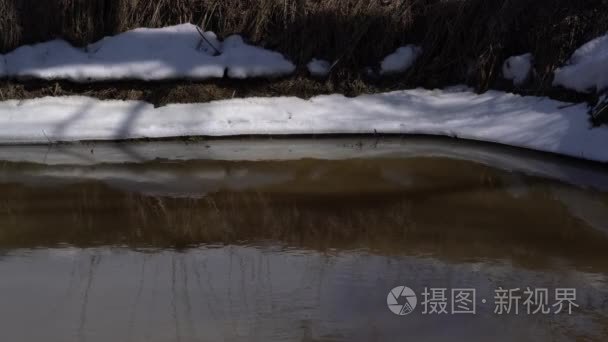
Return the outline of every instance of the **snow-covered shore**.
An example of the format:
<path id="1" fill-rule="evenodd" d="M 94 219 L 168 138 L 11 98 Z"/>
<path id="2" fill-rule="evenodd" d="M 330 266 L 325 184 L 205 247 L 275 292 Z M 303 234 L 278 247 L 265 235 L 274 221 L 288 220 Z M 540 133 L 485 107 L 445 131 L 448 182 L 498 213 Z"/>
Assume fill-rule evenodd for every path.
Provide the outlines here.
<path id="1" fill-rule="evenodd" d="M 452 88 L 444 90 L 429 90 L 417 89 L 348 98 L 341 95 L 320 96 L 307 100 L 292 97 L 236 99 L 194 104 L 173 104 L 157 108 L 147 102 L 131 101 L 104 101 L 86 97 L 50 97 L 31 100 L 13 100 L 0 103 L 0 143 L 7 144 L 94 140 L 107 140 L 188 136 L 284 135 L 297 134 L 364 134 L 387 133 L 443 135 L 492 142 L 550 152 L 608 163 L 608 127 L 591 128 L 588 122 L 587 108 L 585 104 L 574 105 L 538 97 L 526 97 L 495 91 L 479 95 L 465 89 Z"/>

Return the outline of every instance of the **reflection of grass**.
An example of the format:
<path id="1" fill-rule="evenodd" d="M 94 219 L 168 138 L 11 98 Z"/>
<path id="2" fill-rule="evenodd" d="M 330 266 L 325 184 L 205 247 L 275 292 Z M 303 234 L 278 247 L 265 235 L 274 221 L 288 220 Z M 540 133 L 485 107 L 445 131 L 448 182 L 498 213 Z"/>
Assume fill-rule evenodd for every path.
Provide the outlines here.
<path id="1" fill-rule="evenodd" d="M 60 188 L 29 188 L 21 186 L 4 186 L 0 199 L 0 247 L 13 248 L 57 245 L 63 243 L 84 247 L 104 245 L 124 245 L 132 247 L 167 247 L 184 248 L 201 244 L 254 244 L 272 241 L 285 245 L 323 250 L 334 249 L 364 249 L 384 254 L 429 255 L 450 259 L 509 259 L 532 265 L 545 264 L 556 257 L 587 265 L 602 265 L 608 260 L 605 249 L 608 239 L 571 216 L 561 204 L 552 200 L 543 192 L 534 192 L 517 199 L 501 191 L 486 189 L 424 197 L 394 194 L 367 194 L 364 198 L 353 194 L 302 194 L 250 192 L 221 192 L 202 198 L 171 198 L 122 193 L 98 184 L 82 184 Z"/>
<path id="2" fill-rule="evenodd" d="M 387 234 L 393 235 L 395 229 L 403 230 L 407 229 L 407 210 L 402 210 L 400 206 L 378 212 L 373 209 L 360 208 L 357 212 L 347 208 L 324 207 L 325 204 L 301 204 L 289 199 L 271 199 L 259 193 L 228 193 L 202 199 L 174 199 L 136 196 L 129 199 L 130 212 L 136 213 L 132 218 L 131 225 L 153 228 L 151 238 L 162 245 L 163 241 L 172 241 L 176 246 L 200 243 L 228 243 L 252 241 L 271 240 L 323 249 L 333 247 L 366 248 L 372 239 L 382 241 Z"/>
<path id="3" fill-rule="evenodd" d="M 406 237 L 409 225 L 409 207 L 406 202 L 396 201 L 386 206 L 351 200 L 353 196 L 322 198 L 312 196 L 294 197 L 256 193 L 222 193 L 198 199 L 188 198 L 169 198 L 117 193 L 96 185 L 87 185 L 78 190 L 67 189 L 60 191 L 37 189 L 35 198 L 27 195 L 31 189 L 16 187 L 6 192 L 14 195 L 21 194 L 21 199 L 9 203 L 11 215 L 1 215 L 3 238 L 0 244 L 17 246 L 48 245 L 64 242 L 85 246 L 99 244 L 124 244 L 132 246 L 185 246 L 203 243 L 228 243 L 269 240 L 322 249 L 333 247 L 340 248 L 366 248 L 372 245 L 378 248 L 391 242 L 388 236 Z"/>

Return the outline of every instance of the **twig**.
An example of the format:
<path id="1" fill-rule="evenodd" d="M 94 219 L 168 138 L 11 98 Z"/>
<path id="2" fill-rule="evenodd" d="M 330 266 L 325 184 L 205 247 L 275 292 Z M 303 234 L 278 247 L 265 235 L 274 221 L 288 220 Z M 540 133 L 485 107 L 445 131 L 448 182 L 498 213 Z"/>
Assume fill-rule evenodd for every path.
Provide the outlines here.
<path id="1" fill-rule="evenodd" d="M 199 34 L 205 42 L 207 42 L 215 51 L 215 56 L 220 55 L 221 53 L 204 35 L 204 33 L 201 28 L 197 26 L 198 27 L 196 27 Z"/>
<path id="2" fill-rule="evenodd" d="M 43 128 L 42 131 L 42 132 L 44 136 L 45 136 L 49 143 L 50 144 L 52 145 L 53 143 L 51 140 L 47 135 L 44 130 Z"/>
<path id="3" fill-rule="evenodd" d="M 579 105 L 581 103 L 569 103 L 571 104 L 566 104 L 559 106 L 558 107 L 559 110 Z"/>
<path id="4" fill-rule="evenodd" d="M 343 56 L 341 56 L 332 63 L 328 71 L 330 74 L 333 69 L 340 61 Z"/>

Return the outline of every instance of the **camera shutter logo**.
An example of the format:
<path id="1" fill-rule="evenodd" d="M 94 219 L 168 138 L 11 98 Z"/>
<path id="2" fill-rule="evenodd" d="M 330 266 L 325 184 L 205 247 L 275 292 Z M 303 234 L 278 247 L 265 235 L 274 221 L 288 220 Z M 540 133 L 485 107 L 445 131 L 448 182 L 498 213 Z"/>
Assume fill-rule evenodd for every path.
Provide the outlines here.
<path id="1" fill-rule="evenodd" d="M 417 304 L 417 299 L 416 295 L 413 290 L 408 287 L 404 286 L 399 286 L 394 288 L 388 293 L 387 298 L 387 306 L 394 314 L 403 316 L 413 312 Z"/>

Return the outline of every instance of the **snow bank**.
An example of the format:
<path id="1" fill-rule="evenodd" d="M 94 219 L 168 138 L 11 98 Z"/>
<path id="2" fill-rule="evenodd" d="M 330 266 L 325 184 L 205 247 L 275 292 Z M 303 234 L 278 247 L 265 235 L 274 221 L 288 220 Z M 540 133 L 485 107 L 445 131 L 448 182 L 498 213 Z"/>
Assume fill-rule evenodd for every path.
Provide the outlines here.
<path id="1" fill-rule="evenodd" d="M 246 44 L 239 35 L 228 37 L 222 44 L 212 32 L 204 32 L 206 40 L 201 39 L 196 27 L 190 23 L 157 29 L 140 28 L 111 37 L 107 37 L 83 49 L 72 47 L 69 43 L 59 40 L 28 46 L 23 46 L 6 55 L 6 73 L 8 77 L 51 79 L 66 79 L 79 82 L 101 81 L 126 79 L 151 80 L 159 80 L 180 78 L 193 79 L 221 78 L 226 73 L 231 78 L 268 77 L 286 75 L 294 71 L 296 67 L 279 53 Z M 216 57 L 216 48 L 220 53 Z"/>
<path id="2" fill-rule="evenodd" d="M 398 48 L 395 52 L 385 57 L 381 63 L 381 67 L 380 74 L 386 74 L 403 72 L 410 68 L 411 66 L 416 60 L 421 53 L 423 49 L 414 45 L 409 45 L 402 47 Z"/>
<path id="3" fill-rule="evenodd" d="M 512 80 L 514 85 L 520 85 L 524 83 L 528 78 L 532 67 L 533 57 L 531 53 L 526 53 L 526 54 L 515 56 L 510 57 L 506 59 L 502 66 L 503 76 L 506 79 Z"/>
<path id="4" fill-rule="evenodd" d="M 608 89 L 608 35 L 604 35 L 585 44 L 574 52 L 567 65 L 556 70 L 553 85 L 563 87 L 581 92 L 598 92 Z"/>
<path id="5" fill-rule="evenodd" d="M 330 71 L 331 67 L 331 63 L 325 60 L 316 59 L 312 59 L 307 65 L 307 67 L 311 75 L 315 77 L 324 77 L 328 75 Z"/>
<path id="6" fill-rule="evenodd" d="M 51 41 L 34 45 L 21 47 L 6 55 L 6 72 L 7 76 L 23 77 L 32 77 L 45 79 L 62 78 L 70 79 L 77 78 L 84 68 L 92 68 L 86 65 L 88 58 L 86 54 L 81 50 L 73 47 L 67 42 L 60 40 Z M 96 67 L 103 72 L 104 67 L 101 64 Z"/>
<path id="7" fill-rule="evenodd" d="M 526 97 L 494 91 L 479 95 L 469 91 L 455 90 L 432 91 L 416 89 L 349 98 L 339 95 L 320 96 L 307 100 L 292 97 L 236 99 L 197 104 L 174 104 L 156 108 L 146 102 L 130 101 L 102 101 L 85 97 L 66 97 L 0 102 L 0 143 L 46 143 L 50 141 L 102 140 L 151 137 L 151 138 L 195 135 L 218 136 L 265 134 L 386 133 L 403 133 L 443 135 L 494 142 L 608 162 L 608 127 L 589 129 L 587 107 L 583 104 L 564 107 L 564 103 L 544 98 Z"/>

